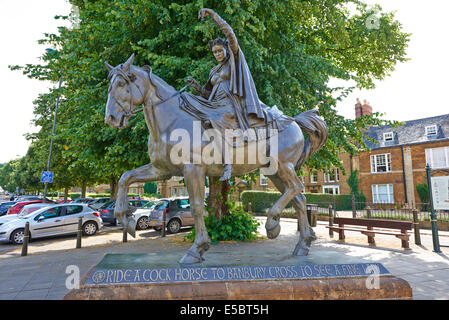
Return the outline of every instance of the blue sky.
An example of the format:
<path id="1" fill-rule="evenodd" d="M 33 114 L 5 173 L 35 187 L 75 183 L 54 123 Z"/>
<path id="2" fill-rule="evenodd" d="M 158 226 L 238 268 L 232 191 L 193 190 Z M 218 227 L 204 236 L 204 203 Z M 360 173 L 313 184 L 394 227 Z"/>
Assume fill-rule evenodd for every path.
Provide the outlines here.
<path id="1" fill-rule="evenodd" d="M 402 121 L 429 117 L 449 113 L 449 100 L 445 95 L 448 85 L 449 64 L 448 60 L 449 0 L 431 0 L 427 1 L 411 0 L 364 0 L 370 4 L 378 3 L 387 11 L 397 11 L 396 17 L 403 25 L 405 31 L 413 34 L 407 53 L 410 61 L 397 65 L 396 70 L 385 80 L 377 83 L 376 89 L 356 91 L 336 106 L 340 114 L 354 119 L 354 106 L 357 98 L 368 100 L 374 111 L 385 113 L 385 119 Z M 57 27 L 62 21 L 52 19 L 56 15 L 70 13 L 71 5 L 65 0 L 42 0 L 38 1 L 22 0 L 0 0 L 0 25 L 4 45 L 0 53 L 0 83 L 2 102 L 0 113 L 0 163 L 24 156 L 30 143 L 24 139 L 24 133 L 38 131 L 29 124 L 33 117 L 33 101 L 39 93 L 46 92 L 50 86 L 56 86 L 56 83 L 45 83 L 29 79 L 17 71 L 13 72 L 8 69 L 8 65 L 22 65 L 28 63 L 36 63 L 46 47 L 38 44 L 37 40 L 41 39 L 44 33 L 56 32 Z"/>

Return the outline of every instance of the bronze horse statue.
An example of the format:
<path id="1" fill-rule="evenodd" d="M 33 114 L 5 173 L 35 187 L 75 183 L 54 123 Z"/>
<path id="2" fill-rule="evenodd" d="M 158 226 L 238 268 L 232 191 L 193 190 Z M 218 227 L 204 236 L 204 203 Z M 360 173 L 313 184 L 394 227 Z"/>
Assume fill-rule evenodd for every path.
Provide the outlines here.
<path id="1" fill-rule="evenodd" d="M 196 233 L 194 243 L 179 262 L 183 264 L 201 263 L 204 259 L 203 254 L 210 248 L 210 240 L 204 221 L 205 176 L 220 177 L 223 170 L 223 164 L 219 163 L 191 162 L 195 152 L 190 150 L 190 158 L 183 161 L 171 161 L 171 152 L 178 142 L 170 139 L 171 132 L 176 129 L 182 129 L 190 135 L 190 141 L 194 140 L 193 123 L 198 120 L 182 108 L 180 101 L 181 94 L 159 77 L 152 73 L 150 66 L 138 67 L 133 65 L 134 54 L 126 62 L 115 67 L 108 65 L 110 85 L 105 115 L 105 122 L 112 127 L 122 129 L 127 127 L 129 118 L 137 112 L 136 107 L 141 105 L 149 132 L 148 151 L 151 163 L 136 169 L 124 173 L 119 180 L 115 214 L 119 222 L 126 228 L 128 233 L 135 237 L 136 222 L 133 218 L 127 199 L 128 188 L 132 183 L 164 180 L 174 176 L 183 176 L 190 199 L 191 211 L 194 218 Z M 267 176 L 283 194 L 268 211 L 265 227 L 269 238 L 276 238 L 280 232 L 280 214 L 291 200 L 299 218 L 300 236 L 293 255 L 307 255 L 312 241 L 317 238 L 308 221 L 305 208 L 306 199 L 301 192 L 304 188 L 296 172 L 307 159 L 324 145 L 328 136 L 327 126 L 316 110 L 309 110 L 289 120 L 285 129 L 277 133 L 277 171 Z M 242 175 L 269 166 L 258 160 L 233 165 L 232 176 Z M 201 151 L 207 146 L 203 140 L 200 145 Z M 308 134 L 308 138 L 304 139 L 303 130 Z M 248 152 L 246 144 L 243 152 Z"/>

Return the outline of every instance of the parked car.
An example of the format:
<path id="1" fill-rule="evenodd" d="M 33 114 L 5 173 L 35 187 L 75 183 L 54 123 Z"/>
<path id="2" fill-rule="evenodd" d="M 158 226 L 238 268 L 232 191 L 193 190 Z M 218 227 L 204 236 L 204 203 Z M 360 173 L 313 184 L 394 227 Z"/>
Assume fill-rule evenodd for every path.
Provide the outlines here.
<path id="1" fill-rule="evenodd" d="M 0 242 L 11 242 L 15 244 L 23 244 L 25 223 L 29 221 L 30 239 L 34 239 L 51 236 L 76 233 L 78 229 L 78 221 L 81 216 L 82 220 L 82 226 L 83 234 L 87 236 L 94 235 L 103 225 L 100 214 L 85 204 L 55 204 L 37 210 L 26 215 L 15 216 L 15 219 L 0 219 Z"/>
<path id="2" fill-rule="evenodd" d="M 0 225 L 5 222 L 10 221 L 29 214 L 44 207 L 48 207 L 54 204 L 44 203 L 37 203 L 33 204 L 25 205 L 18 214 L 11 215 L 7 215 L 0 217 Z"/>
<path id="3" fill-rule="evenodd" d="M 163 216 L 166 215 L 166 225 L 168 233 L 178 233 L 182 227 L 190 226 L 194 225 L 194 219 L 191 213 L 190 208 L 189 197 L 179 197 L 166 200 L 162 200 L 158 202 L 152 211 L 149 218 L 149 226 L 154 228 L 155 230 L 160 231 L 163 225 Z M 205 217 L 207 214 L 206 209 L 204 213 Z"/>
<path id="4" fill-rule="evenodd" d="M 25 205 L 17 215 L 17 217 L 19 217 L 27 215 L 31 213 L 44 207 L 47 207 L 52 205 L 54 204 L 42 202 L 44 203 L 38 203 Z M 9 215 L 10 217 L 14 217 L 14 215 Z"/>
<path id="5" fill-rule="evenodd" d="M 152 211 L 155 207 L 158 202 L 164 199 L 157 199 L 159 200 L 150 201 L 140 208 L 137 209 L 133 214 L 134 218 L 137 222 L 137 225 L 138 229 L 142 230 L 150 228 L 149 227 L 149 217 Z"/>
<path id="6" fill-rule="evenodd" d="M 7 212 L 8 215 L 14 214 L 18 214 L 22 208 L 26 205 L 32 204 L 35 203 L 54 203 L 53 201 L 49 201 L 41 199 L 42 200 L 37 200 L 27 201 L 17 202 L 15 205 L 11 206 Z"/>
<path id="7" fill-rule="evenodd" d="M 16 201 L 8 201 L 0 203 L 0 216 L 6 215 L 6 214 L 8 210 L 11 206 L 16 204 L 18 202 Z"/>
<path id="8" fill-rule="evenodd" d="M 69 197 L 68 197 L 66 202 L 64 200 L 64 198 L 60 198 L 54 202 L 58 203 L 67 203 L 73 202 L 71 201 L 73 200 Z"/>
<path id="9" fill-rule="evenodd" d="M 109 223 L 113 225 L 119 225 L 114 213 L 116 200 L 107 203 L 99 209 L 101 216 L 102 220 L 107 223 Z M 128 199 L 129 205 L 134 207 L 139 208 L 145 205 L 150 201 L 142 199 L 141 200 L 137 199 Z"/>
<path id="10" fill-rule="evenodd" d="M 110 201 L 110 198 L 106 198 L 102 197 L 104 198 L 93 198 L 92 200 L 88 201 L 89 206 L 94 209 L 98 209 Z"/>
<path id="11" fill-rule="evenodd" d="M 95 200 L 92 198 L 78 198 L 74 200 L 73 199 L 72 203 L 89 203 L 89 201 Z"/>

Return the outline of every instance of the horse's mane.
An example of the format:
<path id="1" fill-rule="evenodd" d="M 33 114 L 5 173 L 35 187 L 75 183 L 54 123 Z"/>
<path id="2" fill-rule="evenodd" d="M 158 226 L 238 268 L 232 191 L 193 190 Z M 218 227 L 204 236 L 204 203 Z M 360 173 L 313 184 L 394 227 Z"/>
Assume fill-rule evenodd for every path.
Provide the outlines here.
<path id="1" fill-rule="evenodd" d="M 176 92 L 176 89 L 170 85 L 161 78 L 152 72 L 152 70 L 150 66 L 146 65 L 142 67 L 141 68 L 141 69 L 147 72 L 149 76 L 149 79 L 151 83 L 156 89 L 156 93 L 159 98 L 159 99 L 164 100 L 168 98 L 173 95 L 174 92 Z"/>

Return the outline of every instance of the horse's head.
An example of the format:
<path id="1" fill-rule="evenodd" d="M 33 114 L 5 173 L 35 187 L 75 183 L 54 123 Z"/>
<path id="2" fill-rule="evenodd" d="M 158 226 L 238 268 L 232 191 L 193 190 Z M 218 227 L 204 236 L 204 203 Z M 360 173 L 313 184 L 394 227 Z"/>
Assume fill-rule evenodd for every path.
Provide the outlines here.
<path id="1" fill-rule="evenodd" d="M 127 127 L 129 123 L 129 118 L 132 116 L 136 106 L 141 105 L 144 101 L 146 92 L 143 88 L 145 87 L 143 82 L 144 80 L 139 69 L 133 66 L 134 53 L 126 62 L 115 67 L 113 67 L 106 63 L 106 66 L 109 71 L 108 79 L 110 82 L 110 86 L 108 92 L 108 97 L 105 115 L 105 123 L 114 128 L 122 129 Z"/>

